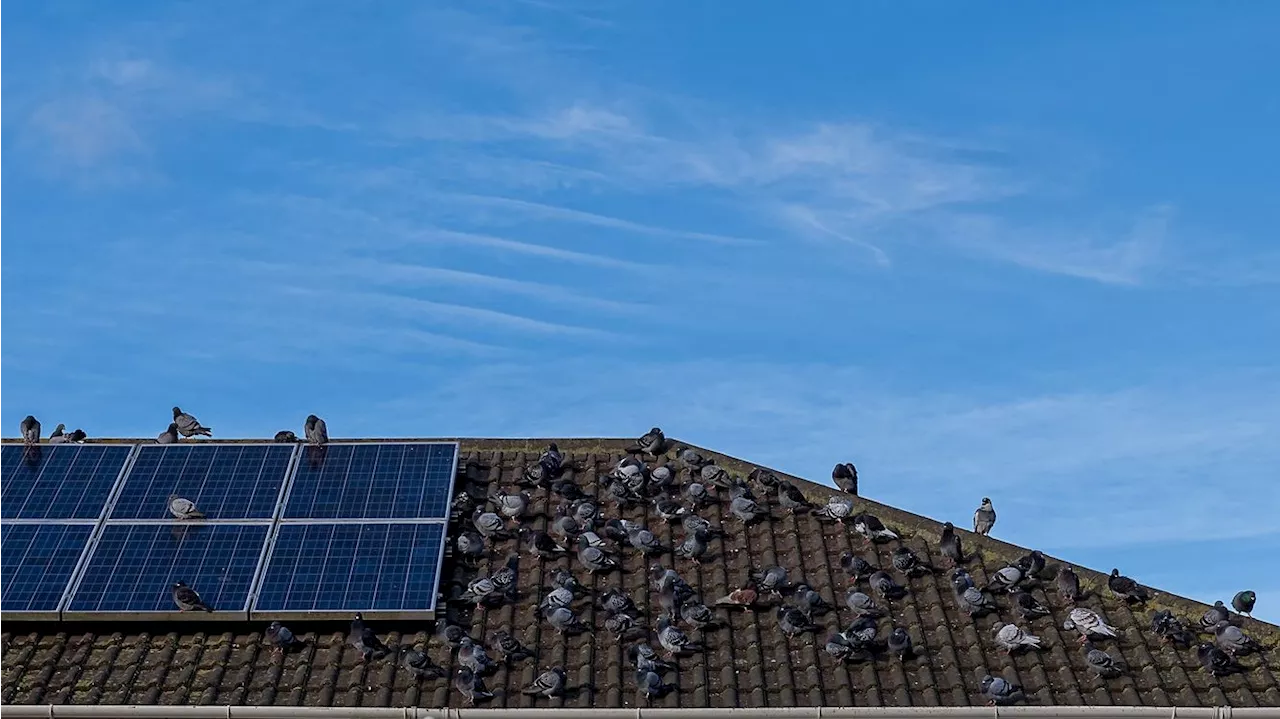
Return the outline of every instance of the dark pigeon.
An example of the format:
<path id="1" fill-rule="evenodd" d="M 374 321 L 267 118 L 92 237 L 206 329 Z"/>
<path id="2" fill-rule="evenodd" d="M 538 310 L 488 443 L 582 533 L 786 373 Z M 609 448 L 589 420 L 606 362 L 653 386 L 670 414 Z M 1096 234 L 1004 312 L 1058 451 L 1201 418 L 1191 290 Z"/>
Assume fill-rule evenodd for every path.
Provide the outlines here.
<path id="1" fill-rule="evenodd" d="M 1025 591 L 1021 591 L 1014 594 L 1012 598 L 1013 605 L 1017 612 L 1023 617 L 1027 619 L 1033 619 L 1050 615 L 1050 610 L 1030 593 Z"/>
<path id="2" fill-rule="evenodd" d="M 294 432 L 290 430 L 281 430 L 274 434 L 273 442 L 278 443 L 294 443 L 298 442 L 298 438 Z"/>
<path id="3" fill-rule="evenodd" d="M 42 430 L 40 422 L 32 415 L 28 415 L 20 422 L 20 433 L 23 439 L 24 445 L 34 445 L 40 443 Z"/>
<path id="4" fill-rule="evenodd" d="M 287 653 L 296 647 L 300 646 L 304 643 L 296 637 L 290 629 L 278 621 L 272 621 L 268 627 L 265 633 L 267 639 L 275 648 L 283 653 Z"/>
<path id="5" fill-rule="evenodd" d="M 327 425 L 324 420 L 313 414 L 309 414 L 304 423 L 304 433 L 307 443 L 313 445 L 326 445 L 329 441 L 329 437 L 327 431 Z"/>
<path id="6" fill-rule="evenodd" d="M 1184 648 L 1189 648 L 1195 639 L 1194 633 L 1190 631 L 1182 621 L 1173 615 L 1171 610 L 1165 609 L 1153 612 L 1151 616 L 1151 631 L 1163 639 L 1167 643 Z"/>
<path id="7" fill-rule="evenodd" d="M 1017 564 L 1027 577 L 1036 578 L 1043 572 L 1046 566 L 1046 560 L 1042 552 L 1035 550 L 1017 560 Z"/>
<path id="8" fill-rule="evenodd" d="M 177 581 L 172 586 L 172 596 L 174 603 L 178 606 L 181 611 L 199 611 L 212 612 L 215 610 L 203 601 L 197 591 L 187 585 L 182 581 Z"/>
<path id="9" fill-rule="evenodd" d="M 1237 612 L 1250 617 L 1256 602 L 1256 593 L 1251 590 L 1247 590 L 1237 593 L 1232 600 L 1232 606 Z"/>
<path id="10" fill-rule="evenodd" d="M 1235 658 L 1212 644 L 1202 642 L 1197 649 L 1197 657 L 1203 669 L 1216 677 L 1226 676 L 1244 671 L 1243 667 L 1239 664 Z"/>
<path id="11" fill-rule="evenodd" d="M 896 582 L 887 572 L 881 571 L 877 571 L 870 576 L 869 583 L 872 589 L 883 598 L 889 600 L 895 600 L 900 599 L 907 594 L 907 590 Z"/>
<path id="12" fill-rule="evenodd" d="M 521 689 L 521 694 L 532 696 L 542 696 L 548 698 L 559 696 L 564 693 L 567 675 L 565 669 L 557 666 L 542 673 L 530 684 Z"/>
<path id="13" fill-rule="evenodd" d="M 653 427 L 638 439 L 634 449 L 642 453 L 656 457 L 664 452 L 666 448 L 666 439 L 662 430 L 658 427 Z"/>
<path id="14" fill-rule="evenodd" d="M 158 435 L 156 440 L 158 444 L 170 444 L 179 442 L 178 427 L 177 423 L 171 423 L 165 431 Z"/>
<path id="15" fill-rule="evenodd" d="M 1056 578 L 1056 583 L 1057 593 L 1067 602 L 1073 604 L 1083 597 L 1080 584 L 1078 577 L 1072 568 L 1064 565 L 1059 571 Z"/>
<path id="16" fill-rule="evenodd" d="M 905 546 L 899 546 L 892 553 L 891 560 L 895 569 L 909 577 L 919 576 L 933 571 L 933 567 L 923 561 L 909 548 Z"/>
<path id="17" fill-rule="evenodd" d="M 897 656 L 900 660 L 904 661 L 913 657 L 914 653 L 912 641 L 907 630 L 901 627 L 896 627 L 892 629 L 887 641 L 887 649 L 889 653 Z"/>
<path id="18" fill-rule="evenodd" d="M 447 675 L 447 670 L 432 661 L 426 651 L 414 647 L 403 651 L 401 662 L 405 668 L 411 672 L 415 678 L 432 680 L 442 678 Z"/>
<path id="19" fill-rule="evenodd" d="M 1146 589 L 1129 577 L 1121 575 L 1118 569 L 1113 569 L 1108 580 L 1108 587 L 1113 594 L 1129 603 L 1138 604 L 1144 603 L 1151 598 Z"/>
<path id="20" fill-rule="evenodd" d="M 486 688 L 482 678 L 470 669 L 464 667 L 459 669 L 454 681 L 454 686 L 462 695 L 469 705 L 474 705 L 477 699 L 491 699 L 495 695 Z"/>
<path id="21" fill-rule="evenodd" d="M 1090 642 L 1086 641 L 1082 647 L 1082 653 L 1085 657 L 1086 663 L 1091 670 L 1100 678 L 1106 679 L 1120 676 L 1127 668 L 1123 661 L 1116 660 L 1109 653 L 1097 648 Z"/>
<path id="22" fill-rule="evenodd" d="M 195 417 L 182 411 L 178 406 L 172 407 L 173 417 L 173 421 L 177 426 L 177 430 L 183 437 L 190 437 L 198 435 L 205 436 L 212 436 L 211 428 L 203 426 Z"/>
<path id="23" fill-rule="evenodd" d="M 832 471 L 832 479 L 834 483 L 838 488 L 847 493 L 856 496 L 858 495 L 858 476 L 856 467 L 851 463 L 836 464 Z"/>
<path id="24" fill-rule="evenodd" d="M 375 657 L 385 655 L 388 651 L 386 647 L 377 636 L 373 629 L 365 624 L 362 613 L 356 613 L 350 625 L 349 643 L 359 651 L 365 661 Z"/>
<path id="25" fill-rule="evenodd" d="M 840 562 L 842 568 L 849 577 L 851 581 L 855 582 L 864 576 L 868 576 L 876 571 L 876 568 L 862 557 L 847 552 L 842 555 Z"/>
<path id="26" fill-rule="evenodd" d="M 1026 700 L 1024 693 L 1020 686 L 1001 677 L 994 677 L 990 675 L 984 675 L 980 681 L 980 688 L 983 694 L 988 700 L 988 705 L 1007 705 Z"/>
<path id="27" fill-rule="evenodd" d="M 1209 632 L 1215 631 L 1217 624 L 1222 621 L 1229 621 L 1230 617 L 1229 613 L 1222 601 L 1217 601 L 1214 605 L 1205 611 L 1200 618 L 1200 625 L 1203 630 Z"/>
<path id="28" fill-rule="evenodd" d="M 492 633 L 492 645 L 504 655 L 504 662 L 509 665 L 535 656 L 534 652 L 525 646 L 505 628 Z"/>
<path id="29" fill-rule="evenodd" d="M 794 637 L 806 632 L 811 631 L 816 628 L 805 614 L 796 608 L 787 606 L 780 606 L 775 610 L 780 630 L 789 637 Z"/>

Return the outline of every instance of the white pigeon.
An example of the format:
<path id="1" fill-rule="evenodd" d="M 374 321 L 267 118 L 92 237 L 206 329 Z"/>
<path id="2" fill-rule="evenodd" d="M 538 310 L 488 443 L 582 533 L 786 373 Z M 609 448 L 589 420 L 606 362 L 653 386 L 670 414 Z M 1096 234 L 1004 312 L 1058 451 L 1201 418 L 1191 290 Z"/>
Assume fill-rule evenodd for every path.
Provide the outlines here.
<path id="1" fill-rule="evenodd" d="M 198 510 L 194 502 L 186 498 L 175 495 L 171 495 L 169 499 L 168 507 L 171 514 L 179 520 L 183 520 L 204 518 L 204 514 Z"/>
<path id="2" fill-rule="evenodd" d="M 1081 642 L 1086 641 L 1091 635 L 1098 635 L 1112 637 L 1117 637 L 1119 630 L 1109 625 L 1095 612 L 1086 608 L 1077 607 L 1070 612 L 1069 617 L 1063 624 L 1063 628 L 1067 630 L 1076 630 L 1082 635 Z"/>
<path id="3" fill-rule="evenodd" d="M 994 627 L 995 641 L 1005 649 L 1008 654 L 1023 647 L 1034 648 L 1041 648 L 1041 639 L 1035 635 L 1029 634 L 1014 624 L 1004 624 L 997 622 Z"/>

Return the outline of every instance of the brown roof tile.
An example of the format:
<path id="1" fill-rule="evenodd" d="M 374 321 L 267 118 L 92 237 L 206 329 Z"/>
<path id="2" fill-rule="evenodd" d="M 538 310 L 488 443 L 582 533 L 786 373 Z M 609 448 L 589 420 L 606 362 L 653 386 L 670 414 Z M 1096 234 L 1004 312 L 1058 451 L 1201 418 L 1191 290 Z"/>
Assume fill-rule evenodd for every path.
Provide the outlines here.
<path id="1" fill-rule="evenodd" d="M 753 566 L 783 564 L 837 605 L 816 634 L 787 639 L 770 612 L 723 612 L 724 628 L 707 633 L 705 650 L 682 659 L 668 680 L 679 688 L 653 705 L 674 707 L 841 706 L 961 706 L 985 703 L 977 685 L 981 673 L 1000 674 L 1023 685 L 1030 704 L 1280 706 L 1280 666 L 1254 656 L 1245 660 L 1248 673 L 1216 680 L 1202 671 L 1193 652 L 1167 647 L 1147 631 L 1149 608 L 1133 610 L 1104 592 L 1106 575 L 1077 569 L 1090 594 L 1083 602 L 1123 630 L 1121 639 L 1103 647 L 1133 668 L 1119 679 L 1099 680 L 1086 667 L 1075 639 L 1060 628 L 1069 609 L 1048 586 L 1032 591 L 1053 613 L 1028 627 L 1047 642 L 1043 651 L 1008 657 L 995 646 L 990 629 L 994 616 L 973 620 L 959 610 L 944 572 L 904 580 L 909 592 L 880 622 L 881 638 L 894 626 L 906 627 L 920 655 L 904 663 L 893 659 L 839 666 L 820 650 L 827 634 L 852 620 L 842 602 L 847 585 L 837 560 L 844 551 L 860 552 L 886 568 L 897 542 L 868 548 L 851 529 L 773 510 L 776 519 L 743 529 L 717 505 L 702 514 L 729 529 L 732 537 L 712 543 L 710 560 L 699 566 L 667 555 L 658 561 L 678 569 L 708 603 L 736 586 Z M 2 701 L 7 704 L 232 704 L 342 706 L 457 706 L 463 700 L 448 680 L 418 681 L 398 665 L 398 647 L 426 646 L 435 662 L 455 670 L 455 661 L 420 622 L 381 622 L 374 625 L 394 653 L 366 665 L 346 642 L 344 625 L 291 623 L 308 645 L 284 657 L 262 645 L 262 626 L 180 624 L 162 635 L 163 625 L 7 623 L 3 634 Z M 568 559 L 541 564 L 522 554 L 519 604 L 473 610 L 453 606 L 447 614 L 478 638 L 504 627 L 537 652 L 538 660 L 499 670 L 485 681 L 497 695 L 490 706 L 632 707 L 638 700 L 624 647 L 605 632 L 562 638 L 542 622 L 533 608 L 552 568 L 565 565 L 596 591 L 617 585 L 650 617 L 658 599 L 650 593 L 646 560 L 624 551 L 622 573 L 591 579 Z M 462 440 L 461 464 L 474 459 L 490 467 L 495 480 L 510 484 L 526 462 L 536 460 L 545 440 Z M 598 481 L 624 456 L 622 440 L 561 440 L 568 459 L 584 467 L 577 480 L 589 494 L 600 490 Z M 863 499 L 860 505 L 903 533 L 901 542 L 935 565 L 939 523 Z M 964 532 L 970 571 L 978 582 L 1027 550 Z M 568 698 L 535 701 L 519 692 L 543 668 L 557 664 L 565 666 L 571 687 L 592 687 Z M 1160 592 L 1150 607 L 1167 607 L 1194 622 L 1206 606 Z M 647 523 L 669 546 L 682 534 L 637 505 L 623 516 Z M 1278 627 L 1245 619 L 1245 629 L 1272 647 L 1280 640 Z M 475 572 L 446 560 L 441 591 L 454 581 L 465 584 Z M 711 452 L 729 470 L 745 476 L 755 466 Z M 599 626 L 603 615 L 585 599 L 578 602 L 584 621 Z M 806 482 L 800 485 L 812 500 L 822 502 L 835 490 Z M 492 572 L 511 547 L 498 546 L 479 571 Z M 555 508 L 537 491 L 534 509 L 549 516 Z M 1014 620 L 1003 600 L 999 617 Z"/>

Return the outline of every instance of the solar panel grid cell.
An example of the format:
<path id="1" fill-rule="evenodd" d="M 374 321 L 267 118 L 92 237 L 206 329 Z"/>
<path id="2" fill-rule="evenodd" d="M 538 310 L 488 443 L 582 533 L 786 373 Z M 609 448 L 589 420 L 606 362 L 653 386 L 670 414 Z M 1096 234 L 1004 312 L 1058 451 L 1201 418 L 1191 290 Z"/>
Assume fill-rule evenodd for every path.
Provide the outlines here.
<path id="1" fill-rule="evenodd" d="M 142 446 L 110 514 L 110 520 L 169 519 L 168 498 L 173 494 L 192 500 L 207 519 L 272 519 L 294 450 L 291 445 Z"/>
<path id="2" fill-rule="evenodd" d="M 452 444 L 407 444 L 373 444 L 329 445 L 323 448 L 307 447 L 300 460 L 283 515 L 284 519 L 446 519 L 454 468 L 456 446 Z"/>
<path id="3" fill-rule="evenodd" d="M 74 519 L 95 520 L 99 517 L 133 448 L 128 445 L 62 445 L 27 447 L 7 444 L 0 453 L 3 469 L 3 487 L 0 499 L 0 517 L 7 519 L 38 520 Z"/>
<path id="4" fill-rule="evenodd" d="M 0 605 L 4 612 L 56 612 L 71 577 L 92 531 L 92 525 L 60 525 L 6 524 L 0 527 L 0 552 L 4 558 L 0 565 L 0 584 L 3 588 Z"/>

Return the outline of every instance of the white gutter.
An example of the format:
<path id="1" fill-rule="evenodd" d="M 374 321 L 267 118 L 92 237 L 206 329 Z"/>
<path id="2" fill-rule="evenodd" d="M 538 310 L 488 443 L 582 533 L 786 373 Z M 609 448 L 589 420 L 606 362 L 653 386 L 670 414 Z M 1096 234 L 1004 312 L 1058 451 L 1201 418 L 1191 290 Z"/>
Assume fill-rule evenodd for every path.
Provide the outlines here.
<path id="1" fill-rule="evenodd" d="M 6 718 L 87 719 L 958 719 L 1161 719 L 1280 719 L 1280 708 L 1047 706 L 878 708 L 874 707 L 794 707 L 727 709 L 639 708 L 629 709 L 575 709 L 537 708 L 510 709 L 460 708 L 375 708 L 248 706 L 13 705 L 5 705 L 0 710 Z"/>

